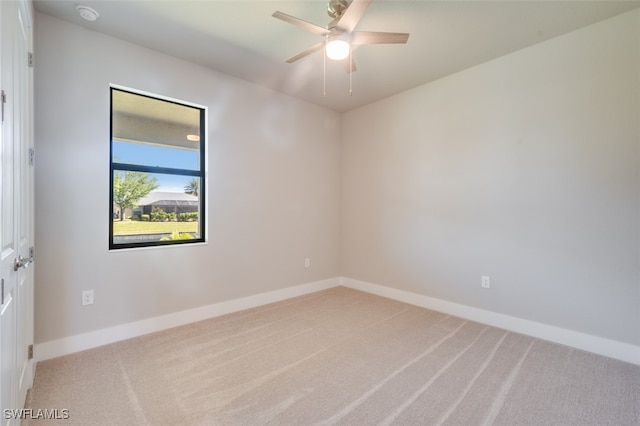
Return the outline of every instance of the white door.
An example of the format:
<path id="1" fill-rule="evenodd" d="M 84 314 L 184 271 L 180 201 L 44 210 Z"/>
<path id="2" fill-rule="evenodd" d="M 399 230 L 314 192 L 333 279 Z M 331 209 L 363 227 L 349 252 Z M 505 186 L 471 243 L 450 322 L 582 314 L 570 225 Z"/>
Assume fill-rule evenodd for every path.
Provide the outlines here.
<path id="1" fill-rule="evenodd" d="M 30 66 L 32 15 L 28 2 L 20 1 L 18 11 L 18 17 L 14 47 L 14 90 L 16 94 L 14 106 L 14 149 L 18 150 L 14 163 L 16 167 L 14 173 L 16 180 L 14 184 L 17 215 L 17 240 L 20 266 L 17 271 L 17 297 L 18 303 L 17 318 L 17 366 L 18 380 L 17 384 L 18 406 L 23 407 L 27 392 L 33 382 L 33 365 L 29 348 L 33 343 L 33 296 L 34 278 L 33 267 L 29 267 L 33 260 L 33 174 L 33 159 L 31 155 L 33 147 L 32 128 L 32 74 Z"/>
<path id="2" fill-rule="evenodd" d="M 33 339 L 33 271 L 28 268 L 31 244 L 33 240 L 32 207 L 33 182 L 29 155 L 32 143 L 31 122 L 31 105 L 32 77 L 28 62 L 31 39 L 31 13 L 29 2 L 0 1 L 0 82 L 2 110 L 0 140 L 0 218 L 0 269 L 1 273 L 0 304 L 0 401 L 2 425 L 19 424 L 19 420 L 7 415 L 5 409 L 18 409 L 23 407 L 27 389 L 32 385 L 32 368 L 28 348 Z"/>
<path id="3" fill-rule="evenodd" d="M 13 29 L 14 25 L 11 15 L 15 5 L 11 2 L 0 2 L 0 80 L 2 117 L 1 148 L 0 154 L 1 162 L 0 184 L 2 192 L 0 198 L 0 213 L 1 217 L 0 236 L 0 261 L 1 267 L 0 314 L 0 402 L 2 409 L 15 408 L 16 363 L 17 330 L 16 325 L 16 302 L 17 274 L 14 270 L 14 262 L 18 255 L 15 198 L 13 114 L 8 101 L 13 87 Z M 3 424 L 11 424 L 10 420 L 5 419 L 3 415 Z"/>

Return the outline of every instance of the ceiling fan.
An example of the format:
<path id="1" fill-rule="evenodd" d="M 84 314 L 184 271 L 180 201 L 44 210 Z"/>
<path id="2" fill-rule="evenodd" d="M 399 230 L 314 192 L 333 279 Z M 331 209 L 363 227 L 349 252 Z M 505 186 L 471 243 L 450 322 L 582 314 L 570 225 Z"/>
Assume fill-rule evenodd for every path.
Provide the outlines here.
<path id="1" fill-rule="evenodd" d="M 343 62 L 347 73 L 357 70 L 353 61 L 352 46 L 375 44 L 407 44 L 409 33 L 374 32 L 366 31 L 353 31 L 363 16 L 372 0 L 330 0 L 327 9 L 328 14 L 333 20 L 324 28 L 279 11 L 274 12 L 272 16 L 283 21 L 293 24 L 313 33 L 324 37 L 324 40 L 286 60 L 287 63 L 292 63 L 317 51 L 324 49 L 328 58 Z"/>

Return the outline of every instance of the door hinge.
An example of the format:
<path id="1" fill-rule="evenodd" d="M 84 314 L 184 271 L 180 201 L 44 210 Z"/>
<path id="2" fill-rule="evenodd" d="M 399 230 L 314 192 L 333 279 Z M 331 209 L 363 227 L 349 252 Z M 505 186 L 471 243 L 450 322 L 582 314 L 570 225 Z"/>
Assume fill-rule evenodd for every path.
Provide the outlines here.
<path id="1" fill-rule="evenodd" d="M 34 148 L 30 148 L 29 151 L 29 165 L 33 166 L 34 164 L 35 153 L 35 149 Z"/>
<path id="2" fill-rule="evenodd" d="M 33 353 L 34 351 L 33 344 L 32 344 L 28 346 L 28 360 L 29 360 L 33 359 L 34 353 Z"/>
<path id="3" fill-rule="evenodd" d="M 33 68 L 33 54 L 32 52 L 28 52 L 28 66 L 29 68 Z"/>
<path id="4" fill-rule="evenodd" d="M 4 305 L 4 286 L 5 280 L 3 279 L 1 279 L 1 286 L 0 293 L 1 291 L 0 301 L 0 305 Z"/>
<path id="5" fill-rule="evenodd" d="M 6 100 L 6 94 L 4 90 L 3 89 L 0 93 L 1 111 L 1 121 L 4 122 L 4 116 Z"/>

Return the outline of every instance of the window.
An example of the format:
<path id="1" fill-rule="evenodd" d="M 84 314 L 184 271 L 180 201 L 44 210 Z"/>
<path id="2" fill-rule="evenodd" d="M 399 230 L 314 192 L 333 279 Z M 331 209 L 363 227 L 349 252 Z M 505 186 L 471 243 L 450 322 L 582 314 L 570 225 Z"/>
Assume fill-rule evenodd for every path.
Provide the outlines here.
<path id="1" fill-rule="evenodd" d="M 113 249 L 182 244 L 204 241 L 205 211 L 205 108 L 119 88 L 111 87 L 110 185 L 109 248 Z"/>

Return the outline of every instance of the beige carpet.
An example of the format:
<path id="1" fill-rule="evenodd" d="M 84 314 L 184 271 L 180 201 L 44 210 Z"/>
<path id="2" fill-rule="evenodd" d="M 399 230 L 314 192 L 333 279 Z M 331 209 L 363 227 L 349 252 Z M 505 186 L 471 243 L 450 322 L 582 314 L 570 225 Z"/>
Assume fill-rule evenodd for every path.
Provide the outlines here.
<path id="1" fill-rule="evenodd" d="M 337 288 L 133 339 L 39 363 L 28 405 L 36 414 L 38 409 L 68 409 L 69 420 L 26 421 L 22 424 L 127 425 L 300 425 L 323 424 L 365 425 L 382 424 L 417 425 L 640 425 L 640 367 L 349 289 Z"/>

